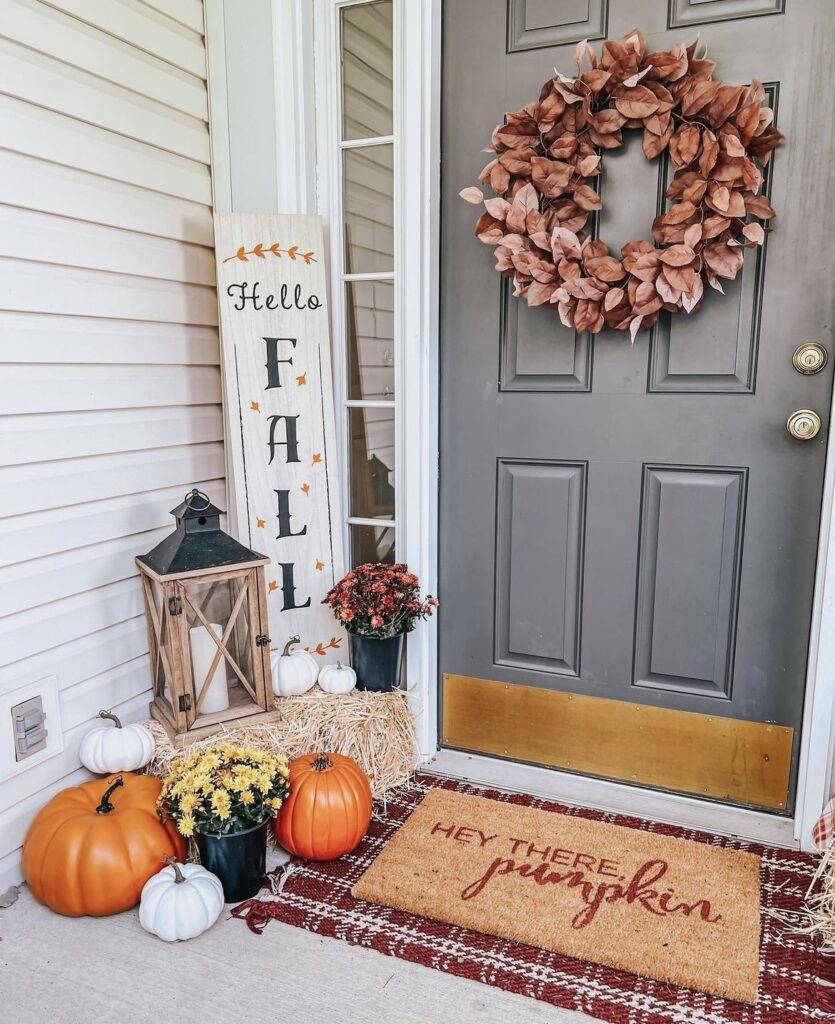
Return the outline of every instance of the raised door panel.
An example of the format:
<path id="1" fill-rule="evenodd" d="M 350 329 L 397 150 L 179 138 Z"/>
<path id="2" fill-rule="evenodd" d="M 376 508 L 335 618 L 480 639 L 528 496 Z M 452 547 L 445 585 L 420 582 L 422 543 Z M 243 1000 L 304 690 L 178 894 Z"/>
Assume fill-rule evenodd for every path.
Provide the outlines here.
<path id="1" fill-rule="evenodd" d="M 580 610 L 582 605 L 582 572 L 586 485 L 586 465 L 579 463 L 500 459 L 498 463 L 496 528 L 495 660 L 497 664 L 565 675 L 579 675 Z"/>
<path id="2" fill-rule="evenodd" d="M 743 537 L 747 470 L 739 468 L 673 467 L 647 465 L 644 469 L 635 627 L 634 685 L 729 699 L 731 695 L 741 554 Z"/>
<path id="3" fill-rule="evenodd" d="M 500 320 L 500 373 L 499 388 L 503 391 L 587 392 L 591 390 L 593 341 L 589 332 L 578 333 L 564 326 L 559 319 L 555 308 L 530 307 L 524 302 L 512 297 L 508 280 L 503 278 L 501 285 Z"/>
<path id="4" fill-rule="evenodd" d="M 603 38 L 607 33 L 608 10 L 608 0 L 507 0 L 507 52 L 511 53 L 546 47 L 565 45 L 587 39 Z"/>
<path id="5" fill-rule="evenodd" d="M 741 271 L 734 281 L 719 280 L 724 295 L 715 294 L 708 288 L 699 308 L 690 316 L 662 311 L 651 333 L 648 389 L 652 392 L 709 393 L 754 393 L 756 384 L 756 371 L 764 290 L 763 286 L 768 238 L 765 243 L 748 251 Z M 771 195 L 775 162 L 781 158 L 777 152 L 766 166 L 762 193 Z M 767 102 L 777 115 L 778 99 L 778 83 L 766 83 Z M 672 170 L 665 153 L 662 172 L 664 182 L 672 180 Z M 658 214 L 664 213 L 668 205 L 662 194 Z"/>
<path id="6" fill-rule="evenodd" d="M 670 29 L 682 28 L 714 22 L 755 17 L 764 15 L 783 14 L 785 7 L 785 0 L 669 0 L 668 25 Z"/>

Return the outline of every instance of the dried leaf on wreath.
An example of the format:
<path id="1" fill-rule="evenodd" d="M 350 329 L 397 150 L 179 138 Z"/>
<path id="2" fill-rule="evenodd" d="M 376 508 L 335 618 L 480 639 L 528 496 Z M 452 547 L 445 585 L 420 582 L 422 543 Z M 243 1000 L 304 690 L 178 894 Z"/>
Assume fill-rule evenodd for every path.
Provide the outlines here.
<path id="1" fill-rule="evenodd" d="M 621 262 L 613 257 L 607 256 L 586 257 L 584 261 L 586 270 L 596 278 L 603 281 L 610 282 L 620 281 L 626 276 L 626 272 Z"/>
<path id="2" fill-rule="evenodd" d="M 502 153 L 499 157 L 499 163 L 509 174 L 520 175 L 528 175 L 531 171 L 530 150 L 524 152 L 509 150 Z"/>
<path id="3" fill-rule="evenodd" d="M 680 224 L 690 219 L 696 213 L 696 208 L 693 203 L 686 200 L 675 204 L 661 217 L 661 222 L 666 225 Z"/>
<path id="4" fill-rule="evenodd" d="M 763 228 L 760 224 L 753 222 L 743 226 L 743 235 L 750 240 L 758 244 L 763 244 L 765 237 L 765 233 Z"/>
<path id="5" fill-rule="evenodd" d="M 504 234 L 501 223 L 485 212 L 479 219 L 476 224 L 475 232 L 478 238 L 486 244 L 496 244 L 501 241 Z"/>
<path id="6" fill-rule="evenodd" d="M 589 177 L 600 173 L 601 158 L 598 154 L 593 154 L 585 157 L 578 163 L 577 168 L 578 172 L 584 177 Z"/>
<path id="7" fill-rule="evenodd" d="M 653 92 L 643 85 L 638 85 L 633 88 L 628 88 L 619 93 L 615 98 L 615 107 L 623 115 L 628 118 L 642 118 L 647 117 L 657 112 L 659 108 L 659 102 Z"/>
<path id="8" fill-rule="evenodd" d="M 659 274 L 655 281 L 655 288 L 663 302 L 674 305 L 678 302 L 682 293 L 681 289 L 673 286 L 663 274 Z"/>
<path id="9" fill-rule="evenodd" d="M 577 43 L 574 53 L 574 63 L 579 68 L 584 57 L 587 56 L 593 69 L 597 66 L 597 58 L 594 50 L 589 44 L 588 39 L 584 39 Z"/>
<path id="10" fill-rule="evenodd" d="M 672 124 L 670 124 L 662 135 L 653 134 L 648 128 L 644 132 L 642 142 L 642 147 L 645 157 L 650 160 L 660 155 L 666 148 L 672 136 L 673 130 Z"/>
<path id="11" fill-rule="evenodd" d="M 703 176 L 707 177 L 711 171 L 715 164 L 719 154 L 719 144 L 716 136 L 711 130 L 706 130 L 702 136 L 702 150 L 699 161 L 699 168 Z"/>
<path id="12" fill-rule="evenodd" d="M 680 128 L 673 133 L 669 146 L 670 154 L 674 164 L 678 168 L 682 168 L 690 164 L 696 157 L 699 151 L 701 140 L 701 133 L 699 129 L 691 124 Z"/>
<path id="13" fill-rule="evenodd" d="M 707 118 L 714 127 L 720 127 L 736 110 L 743 97 L 744 91 L 743 86 L 722 85 L 718 91 L 717 95 L 707 110 Z"/>
<path id="14" fill-rule="evenodd" d="M 741 267 L 743 262 L 743 254 L 723 243 L 715 243 L 704 248 L 703 255 L 705 262 L 718 276 L 733 280 Z"/>
<path id="15" fill-rule="evenodd" d="M 593 115 L 590 119 L 590 123 L 593 129 L 599 134 L 609 134 L 617 132 L 625 122 L 626 118 L 616 110 L 610 109 L 605 109 Z"/>
<path id="16" fill-rule="evenodd" d="M 555 226 L 552 232 L 551 242 L 555 257 L 558 255 L 575 256 L 578 260 L 581 256 L 581 247 L 579 239 L 574 232 L 561 226 Z"/>
<path id="17" fill-rule="evenodd" d="M 487 211 L 491 216 L 498 220 L 504 220 L 510 207 L 510 203 L 506 199 L 499 197 L 492 197 L 484 200 L 484 204 Z"/>
<path id="18" fill-rule="evenodd" d="M 703 286 L 700 278 L 699 278 L 692 294 L 683 293 L 681 299 L 682 306 L 687 314 L 691 314 L 701 300 L 703 293 Z"/>
<path id="19" fill-rule="evenodd" d="M 508 171 L 497 162 L 490 174 L 490 186 L 497 195 L 503 195 L 508 189 L 510 182 L 510 175 Z"/>
<path id="20" fill-rule="evenodd" d="M 599 93 L 606 85 L 611 77 L 611 72 L 597 68 L 590 71 L 584 72 L 580 77 L 581 81 L 588 87 L 593 94 Z"/>
<path id="21" fill-rule="evenodd" d="M 623 141 L 621 132 L 619 131 L 612 133 L 603 133 L 597 132 L 594 128 L 590 128 L 588 134 L 590 141 L 596 146 L 602 149 L 615 149 L 620 147 Z"/>
<path id="22" fill-rule="evenodd" d="M 692 292 L 695 287 L 695 283 L 698 277 L 697 272 L 690 266 L 677 267 L 669 265 L 663 265 L 662 274 L 673 287 L 678 289 L 682 292 Z"/>
<path id="23" fill-rule="evenodd" d="M 459 196 L 466 201 L 472 204 L 479 204 L 483 202 L 484 196 L 481 190 L 474 186 L 470 186 L 463 189 L 459 192 Z"/>
<path id="24" fill-rule="evenodd" d="M 715 100 L 721 86 L 718 82 L 707 80 L 697 80 L 684 96 L 681 103 L 681 113 L 686 117 L 694 116 Z"/>
<path id="25" fill-rule="evenodd" d="M 601 209 L 602 205 L 600 197 L 592 188 L 586 185 L 579 185 L 574 191 L 572 197 L 575 203 L 582 209 L 589 211 Z"/>
<path id="26" fill-rule="evenodd" d="M 679 267 L 691 264 L 695 258 L 695 253 L 688 245 L 683 244 L 672 246 L 661 253 L 658 259 L 666 265 Z"/>
<path id="27" fill-rule="evenodd" d="M 762 219 L 769 219 L 775 216 L 775 212 L 768 199 L 764 196 L 745 196 L 744 201 L 746 212 Z"/>
<path id="28" fill-rule="evenodd" d="M 648 74 L 651 69 L 652 71 L 652 65 L 648 64 L 643 70 L 632 75 L 624 79 L 622 84 L 627 87 L 630 88 L 637 86 L 641 79 Z"/>

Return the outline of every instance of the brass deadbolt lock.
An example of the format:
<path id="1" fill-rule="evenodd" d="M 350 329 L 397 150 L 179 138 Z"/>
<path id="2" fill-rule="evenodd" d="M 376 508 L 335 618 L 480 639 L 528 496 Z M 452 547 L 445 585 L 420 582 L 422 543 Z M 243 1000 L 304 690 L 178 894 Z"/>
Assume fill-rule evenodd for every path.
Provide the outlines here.
<path id="1" fill-rule="evenodd" d="M 797 371 L 805 375 L 811 375 L 817 373 L 823 369 L 827 363 L 828 359 L 827 351 L 819 341 L 807 341 L 796 348 L 792 357 L 793 365 Z"/>
<path id="2" fill-rule="evenodd" d="M 820 416 L 812 410 L 800 409 L 790 414 L 786 426 L 790 435 L 797 440 L 806 441 L 813 439 L 819 433 L 821 426 Z"/>

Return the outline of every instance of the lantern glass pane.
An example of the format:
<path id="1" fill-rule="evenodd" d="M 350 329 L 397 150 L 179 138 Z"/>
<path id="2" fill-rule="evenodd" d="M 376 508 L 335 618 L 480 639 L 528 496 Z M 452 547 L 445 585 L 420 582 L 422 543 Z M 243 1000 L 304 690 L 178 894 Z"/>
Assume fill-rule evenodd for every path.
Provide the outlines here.
<path id="1" fill-rule="evenodd" d="M 253 638 L 249 615 L 249 601 L 246 593 L 248 573 L 225 579 L 206 577 L 183 581 L 186 595 L 184 614 L 194 696 L 195 727 L 201 726 L 201 717 L 219 715 L 224 718 L 233 718 L 259 707 L 253 668 Z M 227 650 L 217 658 L 219 649 L 209 632 L 208 625 Z"/>
<path id="2" fill-rule="evenodd" d="M 167 612 L 166 598 L 162 585 L 148 576 L 142 576 L 149 603 L 153 605 L 150 625 L 153 632 L 153 642 L 149 645 L 152 665 L 154 696 L 164 701 L 173 712 L 173 701 L 171 687 L 171 679 L 176 661 L 174 654 L 177 632 L 172 626 L 172 622 Z"/>

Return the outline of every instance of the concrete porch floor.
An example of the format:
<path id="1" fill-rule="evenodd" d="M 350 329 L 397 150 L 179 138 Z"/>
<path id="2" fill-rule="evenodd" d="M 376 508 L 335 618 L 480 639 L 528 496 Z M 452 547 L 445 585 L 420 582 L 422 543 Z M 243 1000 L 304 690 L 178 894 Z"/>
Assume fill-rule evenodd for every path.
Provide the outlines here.
<path id="1" fill-rule="evenodd" d="M 454 1020 L 472 1024 L 501 1024 L 523 1020 L 524 1024 L 592 1024 L 590 1017 L 364 949 L 272 921 L 260 937 L 225 912 L 214 928 L 188 943 L 167 944 L 141 930 L 136 910 L 108 918 L 64 918 L 37 904 L 25 886 L 16 904 L 0 912 L 0 988 L 3 1020 L 11 1024 L 157 1024 L 164 1019 L 183 1024 L 216 1024 L 239 1021 L 243 1024 L 322 1024 L 432 1024 Z"/>

